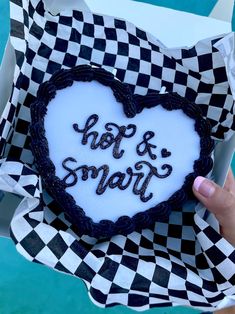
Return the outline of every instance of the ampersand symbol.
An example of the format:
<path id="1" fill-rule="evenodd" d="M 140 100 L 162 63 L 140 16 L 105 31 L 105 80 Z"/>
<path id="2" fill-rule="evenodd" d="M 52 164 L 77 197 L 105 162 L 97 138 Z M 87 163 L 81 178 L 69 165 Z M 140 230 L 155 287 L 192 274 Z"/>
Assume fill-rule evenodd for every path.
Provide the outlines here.
<path id="1" fill-rule="evenodd" d="M 149 142 L 155 135 L 155 133 L 151 131 L 146 131 L 143 137 L 143 141 L 137 145 L 136 149 L 137 153 L 139 156 L 143 156 L 147 153 L 148 153 L 151 159 L 154 160 L 158 157 L 156 155 L 152 153 L 152 149 L 155 149 L 157 146 L 150 143 Z"/>

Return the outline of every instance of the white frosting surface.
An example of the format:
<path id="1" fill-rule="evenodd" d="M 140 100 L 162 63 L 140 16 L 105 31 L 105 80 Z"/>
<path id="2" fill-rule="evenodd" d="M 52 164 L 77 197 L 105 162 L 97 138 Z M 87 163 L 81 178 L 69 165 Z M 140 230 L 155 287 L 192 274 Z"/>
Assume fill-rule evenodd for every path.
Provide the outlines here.
<path id="1" fill-rule="evenodd" d="M 145 109 L 134 118 L 127 118 L 124 113 L 122 104 L 117 102 L 110 88 L 95 81 L 91 82 L 75 82 L 71 87 L 58 91 L 56 97 L 48 104 L 48 110 L 45 120 L 45 129 L 49 147 L 50 157 L 56 168 L 56 175 L 62 180 L 69 172 L 63 168 L 62 163 L 67 157 L 75 158 L 77 163 L 68 163 L 73 169 L 83 165 L 99 167 L 105 164 L 109 166 L 109 174 L 107 179 L 117 171 L 125 173 L 127 168 L 131 167 L 134 172 L 143 172 L 146 177 L 150 169 L 145 165 L 142 170 L 137 171 L 134 167 L 137 161 L 146 161 L 158 169 L 159 173 L 167 173 L 160 167 L 165 164 L 171 165 L 173 169 L 171 174 L 166 178 L 159 178 L 153 175 L 146 191 L 146 197 L 151 191 L 154 195 L 148 202 L 141 201 L 140 196 L 133 193 L 134 177 L 128 189 L 122 190 L 117 187 L 112 189 L 108 187 L 103 194 L 97 196 L 96 191 L 102 173 L 95 179 L 89 177 L 85 182 L 81 178 L 81 171 L 77 171 L 78 179 L 77 184 L 65 190 L 72 195 L 76 202 L 95 223 L 103 219 L 115 221 L 121 216 L 126 215 L 131 217 L 138 212 L 144 211 L 167 199 L 176 191 L 180 189 L 186 176 L 193 171 L 193 161 L 199 158 L 200 148 L 200 139 L 194 128 L 194 121 L 186 116 L 182 110 L 167 111 L 161 106 L 157 106 L 151 109 Z M 94 150 L 90 148 L 92 136 L 86 145 L 81 144 L 83 134 L 75 131 L 72 124 L 78 124 L 79 128 L 83 130 L 88 117 L 96 113 L 99 117 L 98 121 L 88 132 L 96 131 L 99 133 L 98 140 L 105 131 L 105 124 L 111 122 L 121 126 L 126 126 L 130 124 L 135 124 L 137 128 L 135 135 L 130 138 L 123 138 L 119 148 L 124 150 L 123 156 L 117 160 L 113 156 L 113 145 L 103 151 L 100 147 Z M 143 141 L 143 135 L 148 131 L 152 131 L 156 135 L 148 142 L 157 146 L 152 152 L 157 155 L 157 160 L 152 160 L 147 152 L 144 156 L 139 156 L 136 151 L 136 146 Z M 172 154 L 166 158 L 161 158 L 161 151 L 164 147 Z M 115 128 L 112 133 L 116 136 L 117 132 Z"/>

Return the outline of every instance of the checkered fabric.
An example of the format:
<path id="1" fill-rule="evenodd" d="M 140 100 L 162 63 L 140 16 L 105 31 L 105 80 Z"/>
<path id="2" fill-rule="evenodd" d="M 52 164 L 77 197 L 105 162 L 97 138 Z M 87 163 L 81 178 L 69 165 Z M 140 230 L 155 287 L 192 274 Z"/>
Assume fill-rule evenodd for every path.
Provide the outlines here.
<path id="1" fill-rule="evenodd" d="M 37 173 L 25 164 L 19 162 L 13 161 L 6 159 L 2 159 L 0 162 L 0 190 L 2 190 L 22 196 L 29 198 L 40 198 L 40 193 L 41 189 L 40 178 Z"/>
<path id="2" fill-rule="evenodd" d="M 126 236 L 118 235 L 106 240 L 99 240 L 86 236 L 78 237 L 76 230 L 65 218 L 59 206 L 40 185 L 40 177 L 35 171 L 28 130 L 30 119 L 29 105 L 35 98 L 39 85 L 46 80 L 57 70 L 85 63 L 102 66 L 108 70 L 116 69 L 118 78 L 129 84 L 134 92 L 142 95 L 151 90 L 160 90 L 163 85 L 169 91 L 173 91 L 197 103 L 212 124 L 214 137 L 218 139 L 229 138 L 234 131 L 233 116 L 234 102 L 228 79 L 225 63 L 221 54 L 214 45 L 227 37 L 211 39 L 201 42 L 191 49 L 167 49 L 151 35 L 126 21 L 107 16 L 93 14 L 89 12 L 66 11 L 55 17 L 45 10 L 41 0 L 11 0 L 11 40 L 16 52 L 17 63 L 12 94 L 0 120 L 2 162 L 0 166 L 0 188 L 14 192 L 24 196 L 11 223 L 11 235 L 19 252 L 31 261 L 44 264 L 59 271 L 81 278 L 87 285 L 89 295 L 93 302 L 102 307 L 109 307 L 119 303 L 135 309 L 142 310 L 158 306 L 186 305 L 198 307 L 207 310 L 213 310 L 224 297 L 235 294 L 235 249 L 220 235 L 218 230 L 210 224 L 211 217 L 205 215 L 205 210 L 200 208 L 193 202 L 188 202 L 184 207 L 172 213 L 168 223 L 156 223 L 152 229 L 146 229 Z"/>

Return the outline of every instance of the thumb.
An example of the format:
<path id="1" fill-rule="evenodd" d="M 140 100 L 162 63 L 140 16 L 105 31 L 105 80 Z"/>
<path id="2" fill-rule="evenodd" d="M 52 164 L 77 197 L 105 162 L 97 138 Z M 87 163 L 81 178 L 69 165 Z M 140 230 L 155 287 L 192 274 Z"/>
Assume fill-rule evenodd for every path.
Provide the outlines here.
<path id="1" fill-rule="evenodd" d="M 200 176 L 195 179 L 193 186 L 193 191 L 195 195 L 198 199 L 209 211 L 215 215 L 220 225 L 221 229 L 221 234 L 228 240 L 234 244 L 235 242 L 235 196 L 230 192 L 222 188 L 212 181 Z"/>

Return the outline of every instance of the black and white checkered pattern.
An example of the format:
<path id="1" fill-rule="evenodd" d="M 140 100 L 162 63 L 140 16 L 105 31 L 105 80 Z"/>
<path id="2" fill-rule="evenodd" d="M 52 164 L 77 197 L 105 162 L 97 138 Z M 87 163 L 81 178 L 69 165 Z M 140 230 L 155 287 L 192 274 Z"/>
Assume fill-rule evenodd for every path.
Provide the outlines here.
<path id="1" fill-rule="evenodd" d="M 29 107 L 40 84 L 49 78 L 56 70 L 86 63 L 98 65 L 110 70 L 116 69 L 118 79 L 130 84 L 134 93 L 143 94 L 150 90 L 160 90 L 163 85 L 170 91 L 175 91 L 200 105 L 204 114 L 211 121 L 214 136 L 219 139 L 229 138 L 234 130 L 233 119 L 234 102 L 230 89 L 223 59 L 214 45 L 220 38 L 204 41 L 190 49 L 167 49 L 151 35 L 137 28 L 129 22 L 111 17 L 98 15 L 87 12 L 67 11 L 60 15 L 54 16 L 44 10 L 42 0 L 11 0 L 11 19 L 12 25 L 11 40 L 16 50 L 17 64 L 12 95 L 2 116 L 0 124 L 2 157 L 7 157 L 0 168 L 2 175 L 7 175 L 24 188 L 22 193 L 23 199 L 11 224 L 11 234 L 19 252 L 28 259 L 80 278 L 86 283 L 90 297 L 98 305 L 104 307 L 121 304 L 140 310 L 158 306 L 189 305 L 212 311 L 226 295 L 235 294 L 235 250 L 206 220 L 202 209 L 195 211 L 195 202 L 187 203 L 184 208 L 171 214 L 169 223 L 156 223 L 153 229 L 148 229 L 125 236 L 119 235 L 107 240 L 97 240 L 88 236 L 78 237 L 75 229 L 65 218 L 58 204 L 40 187 L 40 178 L 30 167 L 34 169 L 33 158 L 30 148 L 30 138 L 28 132 L 30 117 Z M 13 171 L 3 164 L 11 161 L 15 162 Z M 23 176 L 26 167 L 29 172 L 27 184 Z M 30 184 L 35 184 L 35 190 L 29 188 Z M 4 189 L 4 184 L 0 182 L 0 188 Z M 16 192 L 12 184 L 12 192 Z"/>
<path id="2" fill-rule="evenodd" d="M 40 178 L 37 173 L 25 164 L 18 161 L 13 161 L 6 159 L 2 159 L 0 162 L 0 189 L 5 191 L 29 198 L 40 198 L 40 194 L 42 189 L 41 184 Z"/>

